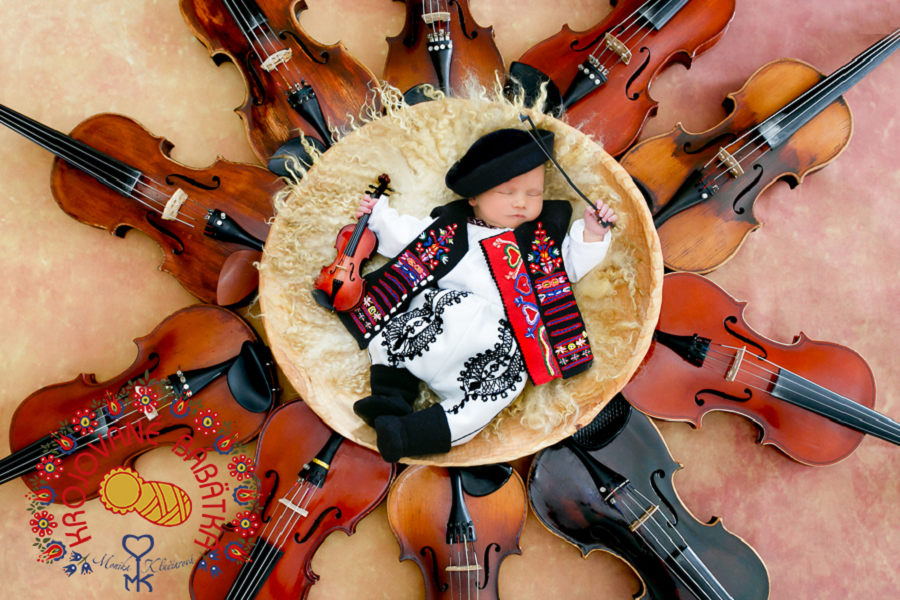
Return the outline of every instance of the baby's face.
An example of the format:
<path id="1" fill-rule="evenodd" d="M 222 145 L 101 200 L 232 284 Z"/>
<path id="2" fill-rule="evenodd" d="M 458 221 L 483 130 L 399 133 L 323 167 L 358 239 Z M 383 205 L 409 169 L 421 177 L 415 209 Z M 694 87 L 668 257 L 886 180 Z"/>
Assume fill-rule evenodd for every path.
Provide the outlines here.
<path id="1" fill-rule="evenodd" d="M 529 221 L 536 219 L 542 210 L 543 198 L 544 175 L 545 171 L 543 165 L 493 188 L 469 200 L 474 209 L 475 216 L 489 224 L 496 227 L 513 229 Z"/>

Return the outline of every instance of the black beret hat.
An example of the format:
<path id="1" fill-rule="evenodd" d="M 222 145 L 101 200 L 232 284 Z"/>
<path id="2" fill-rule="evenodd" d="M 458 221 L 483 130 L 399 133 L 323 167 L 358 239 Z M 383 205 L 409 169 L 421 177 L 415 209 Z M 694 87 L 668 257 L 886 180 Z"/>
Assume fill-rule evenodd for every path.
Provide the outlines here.
<path id="1" fill-rule="evenodd" d="M 526 131 L 515 129 L 502 129 L 487 134 L 476 140 L 465 154 L 449 170 L 445 179 L 447 187 L 463 198 L 471 198 L 507 181 L 528 172 L 549 160 Z M 544 146 L 552 155 L 554 143 L 554 132 L 545 130 L 538 130 Z"/>

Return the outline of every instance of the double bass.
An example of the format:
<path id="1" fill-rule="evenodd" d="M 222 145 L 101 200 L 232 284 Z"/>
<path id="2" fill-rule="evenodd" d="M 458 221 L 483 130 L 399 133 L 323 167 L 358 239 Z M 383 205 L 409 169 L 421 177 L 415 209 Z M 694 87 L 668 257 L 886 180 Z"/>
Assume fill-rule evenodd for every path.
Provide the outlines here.
<path id="1" fill-rule="evenodd" d="M 703 276 L 675 272 L 664 277 L 662 310 L 653 341 L 641 365 L 622 393 L 635 407 L 655 418 L 685 421 L 698 428 L 705 413 L 717 410 L 733 412 L 752 420 L 760 430 L 759 443 L 770 444 L 801 463 L 820 466 L 833 464 L 846 458 L 860 445 L 866 433 L 900 446 L 900 423 L 875 411 L 876 381 L 867 361 L 855 351 L 837 344 L 812 340 L 801 333 L 789 344 L 778 343 L 755 332 L 742 316 L 747 302 L 740 302 Z"/>
<path id="2" fill-rule="evenodd" d="M 270 173 L 258 166 L 234 163 L 221 159 L 207 169 L 191 169 L 169 158 L 173 144 L 164 138 L 156 137 L 137 122 L 122 115 L 100 114 L 83 121 L 68 136 L 9 108 L 0 105 L 0 123 L 56 155 L 51 175 L 51 191 L 61 210 L 81 222 L 123 237 L 129 229 L 137 229 L 158 243 L 165 257 L 159 269 L 171 273 L 191 293 L 204 302 L 231 305 L 244 301 L 258 285 L 258 272 L 252 264 L 260 259 L 269 227 L 266 221 L 274 214 L 273 197 L 284 185 Z"/>
<path id="3" fill-rule="evenodd" d="M 255 475 L 259 483 L 255 501 L 259 511 L 247 511 L 225 528 L 216 546 L 195 564 L 190 579 L 191 600 L 304 599 L 318 579 L 311 566 L 314 554 L 328 535 L 339 530 L 351 535 L 359 521 L 378 506 L 388 491 L 397 466 L 383 461 L 377 453 L 347 440 L 327 427 L 304 402 L 298 400 L 279 407 L 266 422 L 257 447 Z M 248 535 L 248 528 L 260 529 L 259 536 Z"/>
<path id="4" fill-rule="evenodd" d="M 658 430 L 648 418 L 636 411 L 619 395 L 613 398 L 591 423 L 563 442 L 539 452 L 532 464 L 528 482 L 529 501 L 536 516 L 548 530 L 579 549 L 585 558 L 593 551 L 607 552 L 622 559 L 636 572 L 642 583 L 642 590 L 635 598 L 661 600 L 674 598 L 704 600 L 766 600 L 770 594 L 767 569 L 752 547 L 726 529 L 717 517 L 707 524 L 698 522 L 683 505 L 673 486 L 672 476 L 682 466 L 673 460 Z"/>
<path id="5" fill-rule="evenodd" d="M 506 464 L 467 468 L 442 468 L 417 465 L 409 467 L 398 476 L 388 495 L 388 520 L 401 548 L 401 560 L 413 560 L 423 573 L 427 600 L 449 600 L 474 598 L 499 599 L 498 576 L 501 563 L 509 554 L 522 554 L 518 542 L 524 527 L 527 511 L 524 486 L 519 475 Z"/>
<path id="6" fill-rule="evenodd" d="M 83 477 L 85 483 L 77 484 L 87 499 L 96 496 L 102 479 L 113 468 L 131 465 L 141 455 L 160 445 L 174 444 L 184 435 L 192 435 L 202 447 L 228 453 L 235 445 L 249 441 L 260 431 L 278 390 L 271 356 L 254 331 L 239 316 L 225 309 L 208 305 L 195 305 L 170 315 L 148 335 L 135 341 L 138 351 L 132 366 L 109 380 L 98 382 L 93 374 L 83 374 L 69 382 L 48 386 L 31 394 L 17 406 L 10 425 L 10 455 L 0 460 L 0 485 L 22 476 L 33 486 L 50 487 L 54 503 L 77 503 L 78 496 L 62 497 L 76 481 L 70 477 L 80 453 L 89 452 L 96 462 L 95 473 Z M 134 443 L 144 437 L 150 444 Z"/>
<path id="7" fill-rule="evenodd" d="M 368 103 L 374 111 L 378 105 L 375 96 L 378 86 L 375 75 L 348 53 L 343 44 L 323 45 L 312 39 L 299 25 L 299 14 L 307 8 L 305 0 L 181 0 L 181 14 L 198 39 L 205 45 L 216 65 L 229 61 L 239 69 L 247 89 L 245 101 L 236 111 L 244 123 L 251 147 L 258 158 L 279 176 L 300 176 L 287 157 L 293 157 L 308 167 L 312 162 L 309 146 L 322 153 L 334 144 L 332 130 L 350 125 Z"/>
<path id="8" fill-rule="evenodd" d="M 658 231 L 665 264 L 671 270 L 706 273 L 732 259 L 750 233 L 760 226 L 753 213 L 754 202 L 770 185 L 783 178 L 794 188 L 808 174 L 827 166 L 843 152 L 852 134 L 852 115 L 842 95 L 900 47 L 900 29 L 879 41 L 827 77 L 806 63 L 789 59 L 777 60 L 758 69 L 738 92 L 727 96 L 724 104 L 729 116 L 713 128 L 699 134 L 687 133 L 679 124 L 669 133 L 646 140 L 629 151 L 620 161 L 647 199 Z"/>
<path id="9" fill-rule="evenodd" d="M 470 13 L 467 0 L 396 0 L 406 4 L 406 18 L 403 29 L 398 36 L 387 38 L 389 50 L 383 77 L 385 81 L 399 89 L 409 105 L 429 100 L 425 87 L 430 85 L 446 95 L 462 92 L 467 81 L 472 81 L 490 90 L 498 73 L 504 73 L 504 61 L 494 41 L 493 27 L 479 27 Z"/>
<path id="10" fill-rule="evenodd" d="M 528 103 L 534 103 L 542 84 L 547 84 L 546 112 L 565 113 L 567 120 L 600 141 L 609 155 L 618 156 L 634 143 L 648 118 L 656 114 L 659 105 L 650 95 L 650 86 L 664 70 L 678 62 L 689 68 L 695 59 L 711 49 L 724 35 L 734 15 L 736 0 L 621 0 L 610 2 L 615 7 L 602 21 L 587 31 L 575 32 L 565 25 L 560 33 L 532 47 L 510 66 L 511 91 L 515 92 L 517 83 L 524 92 Z"/>

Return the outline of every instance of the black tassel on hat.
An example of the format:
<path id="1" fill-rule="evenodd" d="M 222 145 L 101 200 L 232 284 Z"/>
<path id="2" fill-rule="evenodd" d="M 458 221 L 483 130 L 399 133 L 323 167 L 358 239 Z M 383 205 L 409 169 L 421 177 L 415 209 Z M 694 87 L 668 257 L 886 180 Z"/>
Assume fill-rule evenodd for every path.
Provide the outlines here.
<path id="1" fill-rule="evenodd" d="M 478 195 L 544 164 L 548 159 L 526 131 L 515 129 L 502 129 L 487 134 L 475 141 L 463 157 L 458 160 L 449 170 L 445 179 L 447 187 L 463 198 L 470 198 Z M 548 151 L 552 152 L 554 143 L 554 132 L 546 130 L 538 130 L 541 140 Z"/>

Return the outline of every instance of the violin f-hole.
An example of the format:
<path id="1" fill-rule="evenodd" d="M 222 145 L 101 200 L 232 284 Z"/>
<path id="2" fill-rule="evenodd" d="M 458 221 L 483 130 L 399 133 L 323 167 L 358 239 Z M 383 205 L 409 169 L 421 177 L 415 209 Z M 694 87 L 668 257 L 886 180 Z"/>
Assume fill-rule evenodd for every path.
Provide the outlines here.
<path id="1" fill-rule="evenodd" d="M 463 34 L 466 38 L 470 40 L 474 40 L 478 36 L 478 32 L 473 30 L 470 34 L 467 30 L 464 13 L 460 4 L 457 0 L 449 0 L 448 4 L 455 4 L 457 8 L 457 12 L 459 17 L 461 29 Z"/>
<path id="2" fill-rule="evenodd" d="M 172 240 L 175 245 L 172 250 L 173 254 L 177 256 L 182 254 L 185 250 L 184 245 L 179 236 L 173 233 L 160 223 L 155 222 L 157 215 L 153 212 L 147 212 L 146 219 L 150 225 Z"/>
<path id="3" fill-rule="evenodd" d="M 705 400 L 699 397 L 702 394 L 710 394 L 728 400 L 741 403 L 749 401 L 752 397 L 752 392 L 749 388 L 745 388 L 744 392 L 746 397 L 735 396 L 721 391 L 707 388 L 698 391 L 695 395 L 695 403 L 701 407 L 705 405 Z"/>
<path id="4" fill-rule="evenodd" d="M 317 64 L 323 65 L 327 63 L 330 58 L 330 54 L 326 51 L 322 51 L 319 53 L 319 57 L 316 57 L 299 37 L 293 31 L 283 30 L 278 35 L 279 39 L 286 41 L 289 37 L 297 44 L 310 59 Z"/>
<path id="5" fill-rule="evenodd" d="M 244 60 L 245 64 L 245 70 L 251 75 L 252 79 L 251 87 L 256 89 L 251 91 L 253 104 L 257 106 L 263 105 L 266 101 L 266 94 L 265 87 L 257 71 L 253 66 L 253 62 L 260 62 L 258 56 L 254 50 L 250 50 L 246 55 Z"/>
<path id="6" fill-rule="evenodd" d="M 594 39 L 583 47 L 578 49 L 577 45 L 579 41 L 578 39 L 574 40 L 570 45 L 570 49 L 575 52 L 583 52 L 592 48 L 605 38 L 608 33 L 619 33 L 623 30 L 621 25 L 620 25 L 602 32 Z"/>
<path id="7" fill-rule="evenodd" d="M 274 470 L 270 470 L 266 472 L 265 477 L 268 479 L 274 476 L 275 478 L 274 484 L 264 503 L 260 514 L 265 515 L 270 505 L 279 486 L 280 480 L 279 474 Z M 262 523 L 270 523 L 272 516 L 268 515 L 262 519 Z"/>
<path id="8" fill-rule="evenodd" d="M 301 540 L 299 537 L 299 532 L 295 533 L 294 540 L 297 544 L 302 544 L 309 540 L 310 538 L 318 528 L 327 515 L 332 512 L 335 512 L 335 519 L 342 519 L 342 514 L 339 508 L 335 506 L 331 506 L 320 514 L 315 521 L 313 525 L 307 533 Z"/>
<path id="9" fill-rule="evenodd" d="M 209 191 L 217 190 L 221 184 L 221 179 L 216 175 L 212 177 L 212 183 L 215 185 L 206 185 L 192 178 L 178 174 L 170 174 L 166 176 L 165 180 L 168 185 L 176 185 L 174 181 L 175 179 L 179 179 L 197 188 Z"/>
<path id="10" fill-rule="evenodd" d="M 439 569 L 435 552 L 430 546 L 425 546 L 420 550 L 420 554 L 423 558 L 426 557 L 426 551 L 430 552 L 432 560 L 432 575 L 435 587 L 442 592 L 446 592 L 450 586 L 446 583 L 442 585 L 439 580 Z"/>
<path id="11" fill-rule="evenodd" d="M 625 90 L 626 96 L 629 100 L 634 101 L 638 100 L 643 92 L 639 91 L 633 94 L 629 94 L 629 89 L 636 79 L 639 77 L 649 64 L 651 57 L 650 49 L 646 47 L 642 47 L 640 50 L 641 53 L 645 53 L 645 60 L 635 72 L 631 76 L 626 84 Z"/>
<path id="12" fill-rule="evenodd" d="M 764 174 L 764 169 L 762 165 L 758 164 L 754 164 L 753 169 L 759 172 L 753 181 L 738 194 L 733 203 L 733 211 L 739 215 L 745 214 L 746 210 L 744 207 L 738 208 L 738 204 L 744 196 L 748 194 L 758 183 Z"/>
<path id="13" fill-rule="evenodd" d="M 490 558 L 489 554 L 491 549 L 494 548 L 495 552 L 500 553 L 501 547 L 496 543 L 490 543 L 485 549 L 483 559 L 485 574 L 484 583 L 477 587 L 482 590 L 486 589 L 490 578 Z"/>
<path id="14" fill-rule="evenodd" d="M 687 155 L 699 154 L 712 147 L 728 147 L 733 143 L 737 136 L 733 133 L 724 133 L 711 139 L 696 150 L 692 150 L 691 147 L 692 143 L 689 141 L 684 143 L 682 149 Z"/>
<path id="15" fill-rule="evenodd" d="M 679 520 L 673 504 L 671 503 L 657 484 L 657 479 L 661 480 L 665 479 L 666 475 L 665 471 L 658 469 L 652 473 L 650 479 L 651 486 L 659 499 L 661 500 L 668 510 L 671 518 L 666 520 L 670 521 L 670 526 L 677 526 Z"/>
<path id="16" fill-rule="evenodd" d="M 744 342 L 753 346 L 760 351 L 760 357 L 767 360 L 768 356 L 766 349 L 756 342 L 749 338 L 744 336 L 730 328 L 729 324 L 735 324 L 739 321 L 734 315 L 726 317 L 723 321 L 723 325 L 728 333 Z"/>

